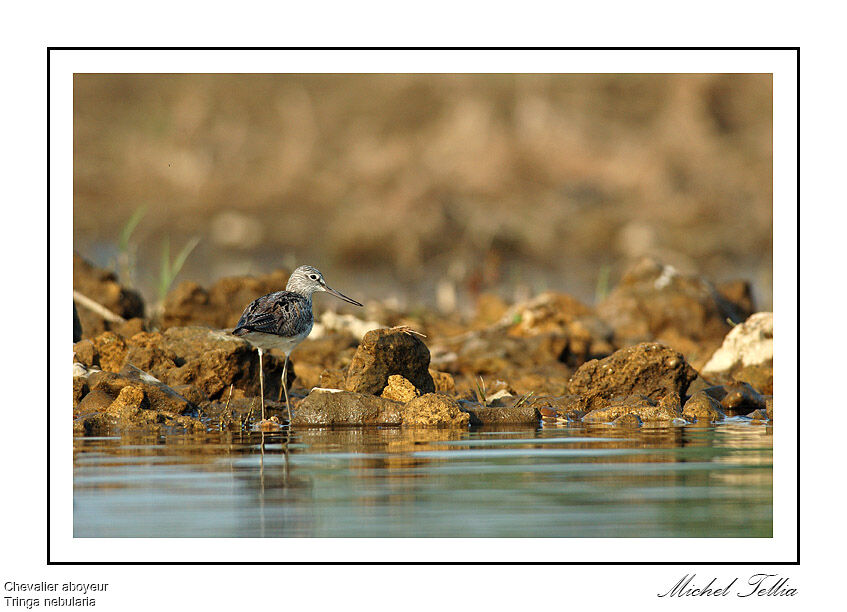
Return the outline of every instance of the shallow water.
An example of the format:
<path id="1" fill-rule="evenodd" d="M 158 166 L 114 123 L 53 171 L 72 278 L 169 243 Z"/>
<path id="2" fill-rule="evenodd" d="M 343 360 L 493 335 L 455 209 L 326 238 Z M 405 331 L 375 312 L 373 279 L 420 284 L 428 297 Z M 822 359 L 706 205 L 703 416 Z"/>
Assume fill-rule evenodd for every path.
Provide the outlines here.
<path id="1" fill-rule="evenodd" d="M 74 536 L 83 537 L 772 537 L 772 427 L 737 418 L 716 426 L 683 425 L 657 428 L 623 429 L 603 425 L 566 427 L 478 429 L 467 431 L 380 429 L 302 429 L 291 433 L 127 434 L 111 437 L 79 437 L 74 440 Z"/>

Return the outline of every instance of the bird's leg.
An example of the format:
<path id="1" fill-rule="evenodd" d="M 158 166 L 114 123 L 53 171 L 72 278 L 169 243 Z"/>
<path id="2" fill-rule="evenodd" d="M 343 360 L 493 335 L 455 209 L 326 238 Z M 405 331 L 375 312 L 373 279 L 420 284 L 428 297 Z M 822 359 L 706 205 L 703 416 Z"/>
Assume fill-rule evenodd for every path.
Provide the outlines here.
<path id="1" fill-rule="evenodd" d="M 284 366 L 282 376 L 282 389 L 284 390 L 288 420 L 290 427 L 291 419 L 291 414 L 290 410 L 289 399 L 287 391 L 287 375 L 288 353 L 286 353 L 285 356 Z"/>
<path id="2" fill-rule="evenodd" d="M 265 421 L 264 395 L 263 386 L 263 371 L 262 360 L 263 352 L 261 348 L 258 348 L 259 360 L 260 389 L 261 404 L 262 412 L 262 420 Z"/>

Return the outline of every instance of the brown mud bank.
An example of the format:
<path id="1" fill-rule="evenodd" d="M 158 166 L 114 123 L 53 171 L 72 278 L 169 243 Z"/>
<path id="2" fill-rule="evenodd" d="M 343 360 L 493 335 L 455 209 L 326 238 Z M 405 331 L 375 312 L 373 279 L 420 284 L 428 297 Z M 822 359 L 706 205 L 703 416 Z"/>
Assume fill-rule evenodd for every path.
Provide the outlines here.
<path id="1" fill-rule="evenodd" d="M 430 311 L 397 312 L 382 304 L 368 304 L 363 318 L 330 312 L 316 315 L 315 331 L 293 352 L 286 382 L 292 405 L 292 427 L 372 426 L 464 428 L 489 424 L 560 425 L 577 422 L 612 423 L 627 427 L 692 422 L 713 422 L 741 414 L 759 422 L 773 419 L 773 313 L 754 312 L 749 283 L 740 281 L 717 287 L 701 276 L 683 274 L 650 259 L 637 262 L 603 301 L 593 307 L 564 294 L 544 293 L 522 303 L 507 304 L 492 296 L 480 298 L 475 317 L 442 316 Z M 140 297 L 119 284 L 113 274 L 97 269 L 74 255 L 75 320 L 73 396 L 74 431 L 89 434 L 107 429 L 238 429 L 260 425 L 258 357 L 248 342 L 229 334 L 243 307 L 254 298 L 283 286 L 288 274 L 283 270 L 264 277 L 226 277 L 207 289 L 188 282 L 174 288 L 155 318 L 147 318 Z M 260 426 L 272 428 L 284 424 L 286 414 L 282 394 L 283 356 L 269 353 L 264 360 L 265 404 L 271 419 Z"/>

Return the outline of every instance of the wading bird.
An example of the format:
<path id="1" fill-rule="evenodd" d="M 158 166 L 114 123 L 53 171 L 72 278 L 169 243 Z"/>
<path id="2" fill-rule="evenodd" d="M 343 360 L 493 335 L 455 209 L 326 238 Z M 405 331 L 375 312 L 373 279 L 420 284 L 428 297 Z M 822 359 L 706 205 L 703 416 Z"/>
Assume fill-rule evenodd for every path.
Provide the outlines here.
<path id="1" fill-rule="evenodd" d="M 286 381 L 288 358 L 293 349 L 308 336 L 313 327 L 312 294 L 318 291 L 324 291 L 359 307 L 364 305 L 327 286 L 320 271 L 311 266 L 300 266 L 291 274 L 285 290 L 268 294 L 258 298 L 247 306 L 232 333 L 244 338 L 257 348 L 259 356 L 259 366 L 262 419 L 265 419 L 262 359 L 263 352 L 272 349 L 281 350 L 285 355 L 285 359 L 281 383 L 285 393 L 286 406 L 289 423 L 292 422 Z"/>

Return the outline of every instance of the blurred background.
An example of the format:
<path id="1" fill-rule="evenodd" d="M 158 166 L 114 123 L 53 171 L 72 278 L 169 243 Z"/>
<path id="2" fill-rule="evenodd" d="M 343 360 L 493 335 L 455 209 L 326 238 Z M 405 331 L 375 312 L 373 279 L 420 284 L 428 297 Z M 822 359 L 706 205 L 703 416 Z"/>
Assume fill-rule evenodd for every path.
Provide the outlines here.
<path id="1" fill-rule="evenodd" d="M 699 272 L 716 282 L 740 278 L 751 280 L 758 308 L 772 309 L 772 77 L 766 74 L 438 75 L 198 75 L 76 74 L 74 81 L 74 249 L 93 264 L 118 270 L 121 282 L 137 288 L 150 303 L 155 300 L 163 259 L 187 255 L 177 278 L 207 285 L 223 276 L 264 273 L 309 262 L 323 271 L 330 285 L 360 300 L 393 300 L 403 306 L 421 305 L 460 310 L 472 308 L 477 294 L 491 291 L 510 301 L 548 290 L 563 291 L 591 303 L 619 278 L 630 261 L 647 254 L 684 272 Z"/>

